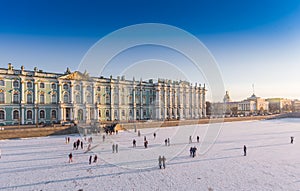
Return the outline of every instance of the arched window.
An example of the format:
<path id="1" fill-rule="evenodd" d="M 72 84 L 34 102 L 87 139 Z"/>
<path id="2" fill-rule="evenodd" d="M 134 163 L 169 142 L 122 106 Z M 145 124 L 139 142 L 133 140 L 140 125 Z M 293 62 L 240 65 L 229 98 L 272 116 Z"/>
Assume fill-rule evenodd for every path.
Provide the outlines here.
<path id="1" fill-rule="evenodd" d="M 146 104 L 146 96 L 144 96 L 142 97 L 143 101 L 143 104 Z"/>
<path id="2" fill-rule="evenodd" d="M 132 96 L 129 96 L 129 101 L 128 99 L 130 105 L 131 103 L 132 105 Z"/>
<path id="3" fill-rule="evenodd" d="M 107 86 L 105 90 L 106 90 L 106 93 L 109 93 L 110 91 L 110 87 Z"/>
<path id="4" fill-rule="evenodd" d="M 75 88 L 75 90 L 80 91 L 80 85 L 76 85 Z"/>
<path id="5" fill-rule="evenodd" d="M 106 117 L 109 117 L 110 116 L 109 111 L 110 110 L 106 110 Z"/>
<path id="6" fill-rule="evenodd" d="M 16 103 L 14 104 L 19 103 L 19 93 L 17 92 L 16 91 L 13 95 L 13 103 Z"/>
<path id="7" fill-rule="evenodd" d="M 19 111 L 18 110 L 14 110 L 13 113 L 13 118 L 14 120 L 18 120 L 19 118 Z"/>
<path id="8" fill-rule="evenodd" d="M 52 83 L 51 86 L 52 89 L 56 89 L 56 84 L 54 83 Z"/>
<path id="9" fill-rule="evenodd" d="M 92 102 L 92 97 L 89 93 L 86 98 L 87 98 L 87 103 L 91 104 Z"/>
<path id="10" fill-rule="evenodd" d="M 136 111 L 136 116 L 139 116 L 139 110 Z"/>
<path id="11" fill-rule="evenodd" d="M 27 82 L 27 88 L 31 89 L 32 87 L 32 82 L 28 81 L 30 82 Z"/>
<path id="12" fill-rule="evenodd" d="M 45 111 L 44 110 L 40 110 L 40 119 L 44 119 L 45 117 Z"/>
<path id="13" fill-rule="evenodd" d="M 27 112 L 27 119 L 32 119 L 32 112 L 33 111 L 29 110 Z"/>
<path id="14" fill-rule="evenodd" d="M 91 92 L 92 91 L 92 87 L 91 86 L 87 86 L 86 90 L 87 88 L 87 91 Z"/>
<path id="15" fill-rule="evenodd" d="M 68 84 L 64 84 L 63 87 L 64 90 L 68 90 L 69 87 Z"/>
<path id="16" fill-rule="evenodd" d="M 76 99 L 76 103 L 81 103 L 81 99 L 79 94 L 76 94 L 75 99 Z"/>
<path id="17" fill-rule="evenodd" d="M 45 103 L 45 98 L 44 94 L 40 94 L 40 103 L 43 104 Z"/>
<path id="18" fill-rule="evenodd" d="M 114 116 L 117 117 L 118 117 L 118 113 L 117 110 L 114 110 Z"/>
<path id="19" fill-rule="evenodd" d="M 133 116 L 133 113 L 131 109 L 129 112 L 130 117 L 131 116 Z"/>
<path id="20" fill-rule="evenodd" d="M 33 102 L 32 98 L 32 94 L 30 93 L 28 93 L 27 96 L 27 104 L 32 104 Z"/>
<path id="21" fill-rule="evenodd" d="M 40 84 L 40 88 L 45 88 L 45 85 L 42 81 Z"/>
<path id="22" fill-rule="evenodd" d="M 18 80 L 14 80 L 13 85 L 14 88 L 19 88 L 19 81 Z"/>
<path id="23" fill-rule="evenodd" d="M 0 103 L 5 103 L 5 99 L 4 92 L 0 92 Z"/>
<path id="24" fill-rule="evenodd" d="M 68 94 L 65 93 L 63 97 L 64 103 L 68 103 L 69 102 L 69 98 Z"/>
<path id="25" fill-rule="evenodd" d="M 4 110 L 0 110 L 0 120 L 4 120 L 5 118 L 5 114 Z"/>
<path id="26" fill-rule="evenodd" d="M 117 104 L 118 102 L 118 95 L 114 95 L 114 103 Z"/>
<path id="27" fill-rule="evenodd" d="M 122 110 L 122 115 L 124 118 L 125 114 L 125 110 Z"/>
<path id="28" fill-rule="evenodd" d="M 56 110 L 52 110 L 51 113 L 51 119 L 56 119 L 57 118 L 57 114 Z"/>
<path id="29" fill-rule="evenodd" d="M 57 101 L 56 94 L 52 94 L 51 97 L 51 103 L 53 104 L 57 103 Z"/>
<path id="30" fill-rule="evenodd" d="M 5 86 L 5 81 L 4 80 L 0 80 L 0 86 Z"/>
<path id="31" fill-rule="evenodd" d="M 97 91 L 101 91 L 101 87 L 99 85 L 97 88 Z"/>

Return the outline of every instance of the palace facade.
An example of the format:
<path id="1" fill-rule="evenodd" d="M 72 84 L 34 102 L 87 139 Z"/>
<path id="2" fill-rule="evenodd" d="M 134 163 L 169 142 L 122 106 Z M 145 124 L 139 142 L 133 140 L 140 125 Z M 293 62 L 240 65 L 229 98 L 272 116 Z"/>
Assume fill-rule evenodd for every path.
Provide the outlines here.
<path id="1" fill-rule="evenodd" d="M 68 69 L 65 73 L 53 73 L 45 72 L 36 68 L 33 71 L 25 70 L 23 66 L 18 70 L 13 68 L 12 64 L 8 64 L 8 68 L 0 68 L 0 125 L 25 124 L 43 124 L 58 123 L 75 120 L 75 121 L 88 123 L 92 121 L 124 121 L 147 120 L 188 119 L 195 119 L 206 117 L 205 94 L 206 91 L 205 86 L 197 85 L 192 86 L 189 82 L 183 81 L 175 81 L 159 79 L 155 82 L 151 80 L 146 81 L 126 80 L 124 76 L 116 78 L 91 77 L 86 73 L 82 73 L 78 71 L 72 72 Z"/>

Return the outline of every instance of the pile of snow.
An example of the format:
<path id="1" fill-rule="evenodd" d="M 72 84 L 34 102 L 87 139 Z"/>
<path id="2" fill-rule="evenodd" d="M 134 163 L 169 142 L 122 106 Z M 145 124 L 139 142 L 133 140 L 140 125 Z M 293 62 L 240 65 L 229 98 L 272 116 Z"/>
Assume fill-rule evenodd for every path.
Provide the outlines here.
<path id="1" fill-rule="evenodd" d="M 102 138 L 103 134 L 93 135 L 92 151 L 85 152 L 88 146 L 87 140 L 83 149 L 73 150 L 73 142 L 79 138 L 85 140 L 78 135 L 70 135 L 71 140 L 69 144 L 65 144 L 65 136 L 58 136 L 24 139 L 4 140 L 0 141 L 0 147 L 2 154 L 0 161 L 0 190 L 116 190 L 239 190 L 298 190 L 300 186 L 300 141 L 300 119 L 283 119 L 277 120 L 238 122 L 224 123 L 216 142 L 207 152 L 203 148 L 206 143 L 205 140 L 208 124 L 165 128 L 142 129 L 140 138 L 135 131 L 122 131 L 115 135 L 105 135 L 105 142 Z M 167 157 L 166 169 L 158 169 L 158 155 Z M 190 157 L 190 146 L 196 146 L 198 150 L 195 158 Z M 97 154 L 99 159 L 97 163 L 89 164 L 89 156 Z M 112 144 L 119 144 L 119 153 L 112 153 Z M 73 155 L 73 163 L 68 163 L 68 156 L 71 151 Z M 247 156 L 243 156 L 243 145 L 247 145 Z M 148 148 L 144 148 L 144 135 L 149 143 Z M 165 146 L 164 140 L 170 137 L 170 146 Z M 132 144 L 134 138 L 137 142 L 137 147 L 133 149 Z M 290 144 L 290 136 L 295 137 L 294 144 Z M 192 136 L 193 143 L 189 144 L 189 136 Z M 196 136 L 200 136 L 200 142 L 196 143 Z M 152 137 L 155 131 L 157 138 Z"/>

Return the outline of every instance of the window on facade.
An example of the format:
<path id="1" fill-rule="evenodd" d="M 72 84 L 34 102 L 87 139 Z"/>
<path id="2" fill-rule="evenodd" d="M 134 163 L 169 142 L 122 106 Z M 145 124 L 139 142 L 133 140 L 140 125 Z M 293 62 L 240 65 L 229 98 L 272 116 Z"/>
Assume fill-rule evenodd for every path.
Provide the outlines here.
<path id="1" fill-rule="evenodd" d="M 2 110 L 0 110 L 0 120 L 4 120 L 5 118 L 5 112 Z"/>
<path id="2" fill-rule="evenodd" d="M 0 86 L 5 86 L 5 81 L 4 80 L 0 80 Z"/>
<path id="3" fill-rule="evenodd" d="M 57 114 L 56 110 L 52 110 L 51 113 L 51 119 L 56 119 L 57 118 Z"/>
<path id="4" fill-rule="evenodd" d="M 27 88 L 31 89 L 33 85 L 32 86 L 32 82 L 27 82 Z"/>
<path id="5" fill-rule="evenodd" d="M 132 110 L 131 111 L 130 109 L 129 114 L 131 117 L 133 113 L 132 114 Z"/>
<path id="6" fill-rule="evenodd" d="M 51 97 L 51 103 L 54 104 L 57 102 L 56 94 L 52 94 Z"/>
<path id="7" fill-rule="evenodd" d="M 145 118 L 146 114 L 146 110 L 143 110 L 143 115 Z"/>
<path id="8" fill-rule="evenodd" d="M 80 85 L 76 85 L 75 88 L 75 90 L 80 91 Z"/>
<path id="9" fill-rule="evenodd" d="M 91 86 L 87 86 L 86 90 L 87 88 L 87 91 L 91 91 L 90 92 L 92 91 L 92 87 Z"/>
<path id="10" fill-rule="evenodd" d="M 52 83 L 51 86 L 52 89 L 56 89 L 56 84 L 54 83 Z"/>
<path id="11" fill-rule="evenodd" d="M 106 110 L 106 117 L 109 117 L 109 110 Z"/>
<path id="12" fill-rule="evenodd" d="M 106 90 L 107 93 L 110 92 L 110 86 L 109 88 L 107 85 Z"/>
<path id="13" fill-rule="evenodd" d="M 19 94 L 18 93 L 14 93 L 13 96 L 13 103 L 19 103 Z"/>
<path id="14" fill-rule="evenodd" d="M 118 103 L 118 96 L 116 95 L 114 95 L 114 103 Z"/>
<path id="15" fill-rule="evenodd" d="M 118 117 L 118 113 L 116 109 L 114 112 L 114 116 L 117 117 Z"/>
<path id="16" fill-rule="evenodd" d="M 0 103 L 5 103 L 5 99 L 4 92 L 0 92 Z"/>
<path id="17" fill-rule="evenodd" d="M 80 95 L 78 94 L 77 93 L 75 97 L 76 103 L 81 103 Z"/>
<path id="18" fill-rule="evenodd" d="M 129 96 L 129 101 L 128 99 L 130 105 L 131 103 L 132 105 L 132 96 Z"/>
<path id="19" fill-rule="evenodd" d="M 110 96 L 108 95 L 106 95 L 106 104 L 109 104 L 110 102 Z"/>
<path id="20" fill-rule="evenodd" d="M 40 118 L 43 119 L 45 118 L 45 112 L 46 111 L 42 110 L 40 112 Z"/>
<path id="21" fill-rule="evenodd" d="M 122 115 L 124 118 L 125 114 L 125 110 L 122 110 Z"/>
<path id="22" fill-rule="evenodd" d="M 42 81 L 40 84 L 40 88 L 45 88 L 45 85 Z"/>
<path id="23" fill-rule="evenodd" d="M 142 100 L 143 98 L 143 104 L 146 104 L 146 96 L 143 96 Z"/>
<path id="24" fill-rule="evenodd" d="M 91 104 L 92 102 L 92 97 L 89 93 L 87 96 L 87 103 Z"/>
<path id="25" fill-rule="evenodd" d="M 27 104 L 32 104 L 33 103 L 32 98 L 32 94 L 27 94 Z"/>
<path id="26" fill-rule="evenodd" d="M 32 112 L 33 111 L 29 110 L 27 112 L 27 119 L 32 119 L 33 115 L 32 117 Z"/>
<path id="27" fill-rule="evenodd" d="M 64 84 L 63 87 L 64 90 L 68 90 L 69 87 L 68 84 Z"/>
<path id="28" fill-rule="evenodd" d="M 14 120 L 18 120 L 19 118 L 19 111 L 18 110 L 14 110 L 13 113 L 13 118 Z"/>
<path id="29" fill-rule="evenodd" d="M 101 91 L 101 87 L 99 85 L 97 88 L 97 91 Z"/>
<path id="30" fill-rule="evenodd" d="M 98 113 L 99 117 L 101 117 L 101 111 L 100 109 Z"/>
<path id="31" fill-rule="evenodd" d="M 42 94 L 40 96 L 40 103 L 43 104 L 45 103 L 45 96 L 46 95 Z"/>
<path id="32" fill-rule="evenodd" d="M 64 102 L 64 103 L 68 103 L 69 102 L 69 98 L 68 94 L 64 94 L 63 98 Z"/>
<path id="33" fill-rule="evenodd" d="M 101 104 L 101 95 L 97 95 L 97 103 L 100 104 Z"/>
<path id="34" fill-rule="evenodd" d="M 136 116 L 139 116 L 139 110 L 136 111 Z"/>
<path id="35" fill-rule="evenodd" d="M 14 88 L 18 88 L 19 87 L 19 83 L 18 80 L 14 80 L 13 85 Z"/>

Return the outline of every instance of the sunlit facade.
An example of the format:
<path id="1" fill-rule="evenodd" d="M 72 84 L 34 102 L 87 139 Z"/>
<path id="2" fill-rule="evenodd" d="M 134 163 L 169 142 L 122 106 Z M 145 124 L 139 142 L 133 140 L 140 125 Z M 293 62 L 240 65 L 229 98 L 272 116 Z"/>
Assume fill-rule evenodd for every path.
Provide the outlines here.
<path id="1" fill-rule="evenodd" d="M 86 73 L 82 73 L 77 71 L 71 72 L 67 69 L 66 73 L 51 73 L 45 72 L 36 68 L 33 71 L 25 70 L 23 65 L 20 70 L 15 70 L 10 63 L 7 69 L 0 69 L 0 125 L 7 125 L 13 124 L 60 123 L 66 121 L 90 122 L 93 121 L 119 121 L 152 120 L 191 119 L 198 119 L 206 116 L 205 99 L 205 86 L 196 85 L 192 86 L 189 82 L 183 81 L 175 81 L 159 79 L 155 82 L 152 80 L 146 81 L 126 80 L 124 76 L 115 78 L 91 77 Z"/>

